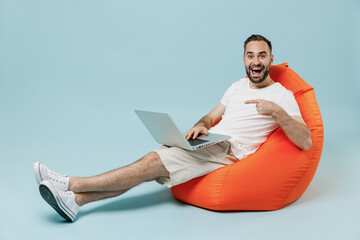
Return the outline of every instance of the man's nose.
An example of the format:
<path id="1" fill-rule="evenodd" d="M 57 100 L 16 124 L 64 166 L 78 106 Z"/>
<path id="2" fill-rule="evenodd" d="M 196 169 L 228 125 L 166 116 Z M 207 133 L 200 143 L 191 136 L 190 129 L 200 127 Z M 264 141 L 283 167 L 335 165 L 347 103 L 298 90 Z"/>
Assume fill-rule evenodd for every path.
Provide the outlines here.
<path id="1" fill-rule="evenodd" d="M 259 65 L 260 63 L 260 61 L 258 57 L 255 57 L 253 62 L 254 62 L 255 65 Z"/>

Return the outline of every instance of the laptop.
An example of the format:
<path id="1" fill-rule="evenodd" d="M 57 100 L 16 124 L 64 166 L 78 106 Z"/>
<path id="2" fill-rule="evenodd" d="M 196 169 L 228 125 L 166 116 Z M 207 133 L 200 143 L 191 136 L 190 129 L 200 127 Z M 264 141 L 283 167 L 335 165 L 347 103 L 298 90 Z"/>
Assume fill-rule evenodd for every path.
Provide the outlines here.
<path id="1" fill-rule="evenodd" d="M 172 119 L 169 114 L 163 113 L 145 111 L 139 110 L 135 110 L 135 112 L 150 133 L 158 143 L 169 146 L 175 146 L 183 149 L 192 150 L 196 150 L 217 143 L 230 139 L 230 136 L 222 135 L 220 134 L 208 133 L 208 135 L 200 135 L 195 139 L 191 139 L 187 140 L 184 136 L 179 130 Z"/>

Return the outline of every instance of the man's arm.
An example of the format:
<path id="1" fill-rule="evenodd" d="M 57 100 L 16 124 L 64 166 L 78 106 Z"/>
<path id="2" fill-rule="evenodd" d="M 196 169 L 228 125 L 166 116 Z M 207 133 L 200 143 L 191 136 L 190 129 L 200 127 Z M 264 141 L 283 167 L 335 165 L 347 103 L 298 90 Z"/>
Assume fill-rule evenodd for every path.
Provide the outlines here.
<path id="1" fill-rule="evenodd" d="M 283 130 L 288 138 L 298 147 L 305 150 L 309 150 L 312 144 L 311 133 L 309 129 L 304 121 L 301 116 L 296 116 L 292 117 L 287 114 L 285 110 L 273 102 L 261 99 L 251 100 L 245 102 L 246 104 L 255 103 L 259 114 L 263 115 L 272 116 L 277 123 Z"/>
<path id="2" fill-rule="evenodd" d="M 184 135 L 187 140 L 189 140 L 192 136 L 193 140 L 197 138 L 199 134 L 203 134 L 208 135 L 208 131 L 207 130 L 211 128 L 214 124 L 217 121 L 221 118 L 225 111 L 225 106 L 221 103 L 219 103 L 216 107 L 211 110 L 208 114 L 200 119 L 194 126 L 194 127 L 187 131 Z"/>

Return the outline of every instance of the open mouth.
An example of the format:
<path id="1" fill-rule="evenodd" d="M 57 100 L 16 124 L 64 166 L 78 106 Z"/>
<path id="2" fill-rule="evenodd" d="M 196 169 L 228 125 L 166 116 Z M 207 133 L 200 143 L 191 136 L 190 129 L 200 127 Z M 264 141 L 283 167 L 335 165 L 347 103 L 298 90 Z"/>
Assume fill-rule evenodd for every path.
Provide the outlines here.
<path id="1" fill-rule="evenodd" d="M 259 67 L 254 67 L 250 68 L 250 69 L 253 76 L 260 76 L 263 71 L 263 68 Z"/>

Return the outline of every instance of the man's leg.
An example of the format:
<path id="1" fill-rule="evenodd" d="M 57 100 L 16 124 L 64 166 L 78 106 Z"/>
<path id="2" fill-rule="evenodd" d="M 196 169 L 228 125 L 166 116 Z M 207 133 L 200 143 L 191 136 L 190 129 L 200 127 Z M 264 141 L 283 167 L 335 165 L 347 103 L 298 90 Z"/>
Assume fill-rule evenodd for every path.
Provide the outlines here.
<path id="1" fill-rule="evenodd" d="M 84 195 L 88 200 L 100 198 L 102 199 L 119 195 L 133 187 L 147 181 L 151 181 L 163 176 L 168 176 L 170 175 L 160 159 L 159 155 L 155 152 L 151 152 L 132 164 L 106 173 L 91 177 L 71 177 L 69 183 L 69 191 L 72 191 L 78 194 L 83 193 L 91 192 L 92 194 Z M 93 194 L 94 192 L 111 192 L 107 194 Z"/>
<path id="2" fill-rule="evenodd" d="M 76 196 L 75 199 L 76 203 L 80 206 L 82 206 L 88 203 L 104 199 L 115 197 L 120 195 L 124 193 L 129 190 L 130 189 L 116 192 L 92 192 L 76 193 L 75 196 Z"/>
<path id="3" fill-rule="evenodd" d="M 39 162 L 34 163 L 34 168 L 35 178 L 39 185 L 40 193 L 44 200 L 59 213 L 62 217 L 71 222 L 75 220 L 80 206 L 90 202 L 117 196 L 124 193 L 131 188 L 138 185 L 143 182 L 154 180 L 160 177 L 169 177 L 170 174 L 164 166 L 157 153 L 152 152 L 130 165 L 102 174 L 92 177 L 81 178 L 77 177 L 70 178 L 67 176 L 52 171 Z"/>

